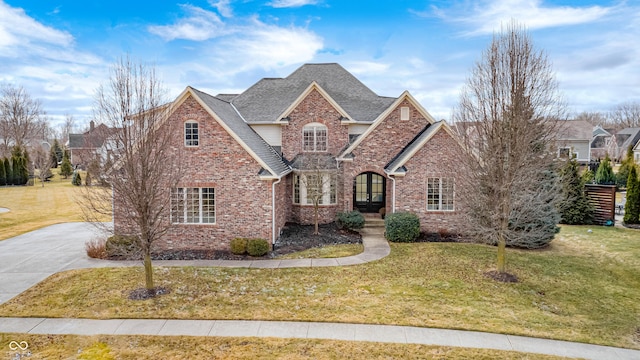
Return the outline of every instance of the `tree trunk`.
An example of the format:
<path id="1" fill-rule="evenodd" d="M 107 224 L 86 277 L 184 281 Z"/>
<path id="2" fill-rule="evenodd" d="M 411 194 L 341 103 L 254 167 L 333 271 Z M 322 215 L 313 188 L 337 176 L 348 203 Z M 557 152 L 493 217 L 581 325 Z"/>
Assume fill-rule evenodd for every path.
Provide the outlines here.
<path id="1" fill-rule="evenodd" d="M 319 233 L 319 204 L 316 203 L 314 207 L 314 221 L 315 219 L 314 235 L 318 235 Z"/>
<path id="2" fill-rule="evenodd" d="M 152 263 L 150 254 L 147 251 L 144 256 L 145 281 L 146 289 L 150 290 L 154 289 L 153 274 Z"/>
<path id="3" fill-rule="evenodd" d="M 506 263 L 505 259 L 506 249 L 506 240 L 504 236 L 505 235 L 501 233 L 499 236 L 498 240 L 497 259 L 497 271 L 500 273 L 505 273 L 506 269 Z"/>

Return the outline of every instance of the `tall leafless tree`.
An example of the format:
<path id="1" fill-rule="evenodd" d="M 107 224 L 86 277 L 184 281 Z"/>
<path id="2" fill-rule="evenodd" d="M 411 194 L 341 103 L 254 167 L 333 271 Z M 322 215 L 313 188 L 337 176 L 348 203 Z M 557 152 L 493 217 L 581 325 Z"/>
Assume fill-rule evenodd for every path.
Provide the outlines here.
<path id="1" fill-rule="evenodd" d="M 554 206 L 558 198 L 557 180 L 554 174 L 554 153 L 550 148 L 555 144 L 559 123 L 556 119 L 564 119 L 564 109 L 550 63 L 544 53 L 535 49 L 527 30 L 513 21 L 495 35 L 490 45 L 474 68 L 461 94 L 459 104 L 454 111 L 454 117 L 463 133 L 457 166 L 466 173 L 460 177 L 456 189 L 457 197 L 468 213 L 467 232 L 476 238 L 498 246 L 497 257 L 497 271 L 502 274 L 506 271 L 506 246 L 535 247 L 545 246 L 553 237 L 559 218 Z"/>
<path id="2" fill-rule="evenodd" d="M 145 273 L 145 285 L 150 294 L 155 294 L 151 256 L 153 244 L 164 235 L 171 225 L 170 216 L 170 189 L 176 187 L 181 175 L 179 142 L 181 138 L 181 128 L 175 127 L 166 119 L 170 113 L 170 107 L 165 100 L 165 91 L 156 75 L 153 67 L 134 63 L 126 57 L 112 67 L 109 82 L 98 89 L 94 110 L 94 117 L 107 126 L 120 129 L 112 134 L 109 140 L 115 149 L 116 162 L 105 162 L 111 168 L 102 169 L 101 174 L 108 174 L 106 180 L 113 192 L 113 214 L 120 214 L 126 218 L 114 219 L 114 232 L 119 235 L 130 235 L 135 237 L 138 247 L 142 254 Z M 99 214 L 111 214 L 111 189 L 92 186 L 84 188 L 83 206 L 85 217 L 95 223 Z"/>
<path id="3" fill-rule="evenodd" d="M 609 114 L 610 120 L 614 126 L 619 129 L 638 127 L 640 127 L 640 101 L 629 101 L 617 105 L 611 113 Z"/>
<path id="4" fill-rule="evenodd" d="M 22 148 L 33 138 L 40 138 L 46 123 L 43 118 L 44 113 L 39 100 L 33 99 L 23 87 L 6 84 L 0 86 L 0 137 L 3 142 L 1 151 L 6 154 L 11 146 L 18 146 Z"/>
<path id="5" fill-rule="evenodd" d="M 49 152 L 45 151 L 42 146 L 35 146 L 32 153 L 34 170 L 38 169 L 37 176 L 41 183 L 41 186 L 44 187 L 44 183 L 52 176 L 51 169 L 54 165 L 51 157 Z"/>
<path id="6" fill-rule="evenodd" d="M 62 142 L 62 144 L 64 144 L 68 141 L 69 137 L 69 134 L 74 132 L 76 124 L 75 120 L 73 116 L 69 114 L 65 114 L 65 118 L 64 122 L 60 126 L 60 139 Z"/>

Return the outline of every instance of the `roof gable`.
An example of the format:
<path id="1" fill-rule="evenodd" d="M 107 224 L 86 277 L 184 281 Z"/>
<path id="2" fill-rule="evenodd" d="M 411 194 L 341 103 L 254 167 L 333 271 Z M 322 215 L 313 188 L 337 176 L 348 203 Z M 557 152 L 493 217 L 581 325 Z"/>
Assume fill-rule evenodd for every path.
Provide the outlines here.
<path id="1" fill-rule="evenodd" d="M 212 117 L 216 121 L 242 146 L 244 150 L 262 166 L 269 174 L 261 171 L 259 176 L 267 178 L 278 178 L 291 171 L 274 149 L 270 146 L 245 122 L 232 105 L 228 102 L 207 94 L 191 87 L 187 87 L 183 92 L 174 102 L 174 110 L 191 95 Z"/>
<path id="2" fill-rule="evenodd" d="M 272 123 L 280 120 L 280 116 L 288 110 L 314 82 L 348 115 L 352 121 L 371 122 L 396 99 L 378 96 L 339 64 L 305 64 L 285 78 L 266 78 L 261 80 L 241 94 L 232 99 L 231 102 L 249 123 Z"/>
<path id="3" fill-rule="evenodd" d="M 382 122 L 404 101 L 407 100 L 419 111 L 428 122 L 432 124 L 436 123 L 435 119 L 426 111 L 408 91 L 404 91 L 391 105 L 376 118 L 371 126 L 361 135 L 342 152 L 338 159 L 345 159 L 349 153 L 350 153 L 360 145 L 365 139 L 369 137 Z"/>
<path id="4" fill-rule="evenodd" d="M 307 87 L 307 89 L 303 92 L 302 92 L 294 102 L 281 114 L 277 118 L 277 122 L 281 122 L 286 117 L 313 91 L 317 91 L 323 98 L 329 102 L 332 107 L 337 110 L 340 115 L 352 121 L 349 115 L 332 97 L 321 87 L 314 81 Z"/>

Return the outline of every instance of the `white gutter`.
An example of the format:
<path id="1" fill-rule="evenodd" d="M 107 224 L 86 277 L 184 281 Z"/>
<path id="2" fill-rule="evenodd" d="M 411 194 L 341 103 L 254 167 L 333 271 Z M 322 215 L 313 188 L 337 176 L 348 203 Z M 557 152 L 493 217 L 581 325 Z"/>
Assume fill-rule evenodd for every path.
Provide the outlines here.
<path id="1" fill-rule="evenodd" d="M 281 182 L 282 178 L 281 176 L 278 180 L 272 183 L 272 249 L 275 244 L 276 238 L 276 217 L 275 198 L 275 186 L 279 183 Z"/>

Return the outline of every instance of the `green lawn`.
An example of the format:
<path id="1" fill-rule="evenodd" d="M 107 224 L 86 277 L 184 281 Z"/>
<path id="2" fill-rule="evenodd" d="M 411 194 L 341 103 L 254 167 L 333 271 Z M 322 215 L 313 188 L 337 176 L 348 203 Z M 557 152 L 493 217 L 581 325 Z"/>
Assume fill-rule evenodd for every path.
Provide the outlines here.
<path id="1" fill-rule="evenodd" d="M 20 335 L 0 334 L 0 358 L 13 359 L 14 352 L 8 351 L 10 339 L 14 340 L 27 341 L 32 354 L 28 359 L 87 359 L 96 360 L 127 359 L 136 360 L 141 359 L 162 360 L 181 359 L 361 359 L 485 359 L 530 359 L 549 360 L 562 358 L 550 356 L 527 354 L 509 351 L 488 350 L 404 344 L 385 344 L 379 343 L 297 339 L 206 337 L 190 337 L 178 336 L 172 337 L 150 336 L 72 336 L 50 335 Z"/>
<path id="2" fill-rule="evenodd" d="M 548 249 L 533 251 L 508 250 L 508 269 L 519 277 L 520 282 L 513 284 L 498 283 L 483 275 L 495 266 L 495 248 L 481 245 L 445 243 L 393 244 L 391 255 L 379 261 L 358 266 L 290 269 L 156 268 L 157 284 L 170 288 L 170 294 L 146 301 L 127 300 L 127 291 L 144 285 L 142 268 L 114 268 L 71 271 L 55 275 L 0 307 L 0 316 L 32 316 L 100 318 L 242 319 L 343 322 L 405 325 L 486 331 L 635 348 L 639 348 L 640 304 L 640 231 L 595 226 L 590 234 L 587 227 L 563 226 L 561 232 Z"/>
<path id="3" fill-rule="evenodd" d="M 10 186 L 0 187 L 0 207 L 9 208 L 9 212 L 0 214 L 0 241 L 50 225 L 66 222 L 83 221 L 82 212 L 74 199 L 80 195 L 79 188 L 71 185 L 71 177 L 64 179 L 58 175 L 58 169 L 51 169 L 56 176 L 42 188 L 40 181 L 36 179 L 35 186 Z M 104 221 L 111 221 L 105 217 Z"/>

